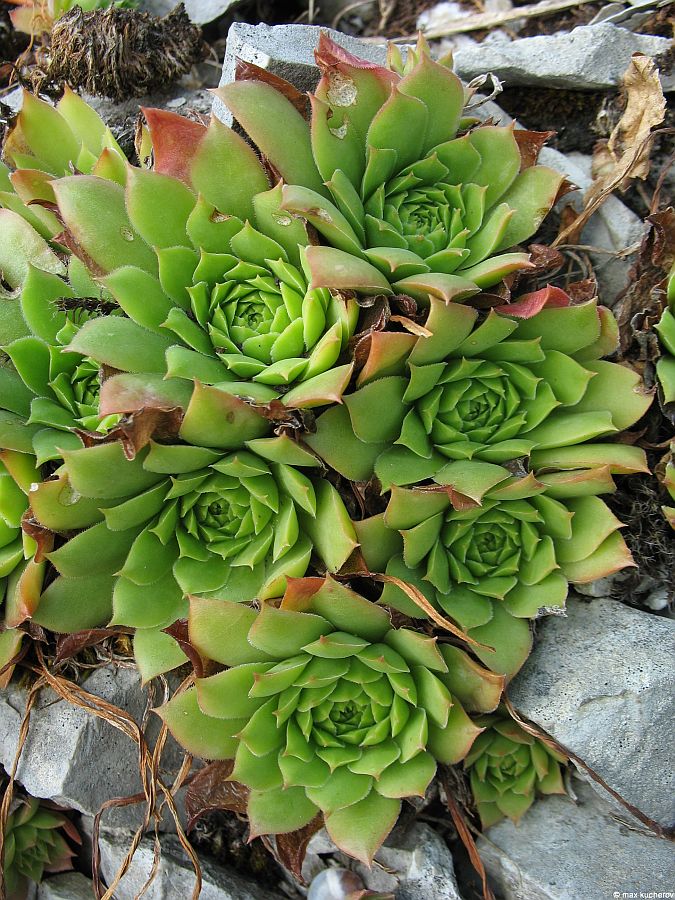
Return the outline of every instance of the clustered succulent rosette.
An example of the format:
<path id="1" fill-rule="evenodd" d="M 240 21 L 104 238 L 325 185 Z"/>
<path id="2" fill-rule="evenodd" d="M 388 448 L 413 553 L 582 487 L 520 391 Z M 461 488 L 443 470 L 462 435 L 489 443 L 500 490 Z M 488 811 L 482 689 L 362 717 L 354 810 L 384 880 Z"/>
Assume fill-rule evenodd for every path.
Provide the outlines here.
<path id="1" fill-rule="evenodd" d="M 423 795 L 439 763 L 456 764 L 466 756 L 480 730 L 467 713 L 495 710 L 504 680 L 483 669 L 460 649 L 406 628 L 394 628 L 386 611 L 330 578 L 292 580 L 279 607 L 263 604 L 259 610 L 220 599 L 191 599 L 189 629 L 191 644 L 204 656 L 230 668 L 196 681 L 196 687 L 174 697 L 158 711 L 175 736 L 192 753 L 210 759 L 234 759 L 231 779 L 249 787 L 248 814 L 253 835 L 288 832 L 301 828 L 322 812 L 328 832 L 342 850 L 368 863 L 397 820 L 403 798 Z"/>
<path id="2" fill-rule="evenodd" d="M 41 883 L 44 873 L 57 873 L 67 871 L 73 868 L 72 860 L 75 855 L 65 836 L 75 843 L 81 843 L 79 834 L 67 817 L 51 804 L 45 804 L 32 796 L 15 802 L 6 822 L 4 835 L 3 870 L 6 900 L 23 900 L 30 895 L 30 883 Z"/>
<path id="3" fill-rule="evenodd" d="M 297 93 L 273 77 L 236 82 L 220 92 L 253 144 L 213 118 L 208 126 L 160 110 L 147 110 L 136 140 L 141 166 L 130 166 L 102 120 L 69 90 L 54 108 L 28 95 L 3 150 L 10 168 L 0 170 L 0 348 L 0 578 L 6 578 L 6 623 L 0 653 L 11 659 L 24 618 L 61 633 L 114 623 L 133 628 L 135 659 L 144 681 L 187 662 L 180 620 L 189 617 L 189 639 L 209 673 L 160 711 L 190 753 L 233 762 L 232 778 L 247 786 L 253 835 L 296 830 L 321 813 L 336 844 L 367 862 L 395 822 L 403 798 L 423 794 L 438 764 L 465 759 L 482 725 L 468 715 L 496 710 L 504 681 L 521 667 L 531 648 L 530 619 L 564 605 L 569 583 L 589 581 L 632 563 L 616 519 L 598 496 L 614 489 L 613 475 L 647 470 L 643 451 L 610 439 L 640 419 L 650 401 L 631 370 L 602 359 L 616 348 L 617 326 L 612 314 L 594 301 L 574 305 L 559 289 L 547 288 L 488 312 L 459 303 L 531 265 L 518 246 L 532 236 L 557 197 L 563 179 L 521 151 L 515 131 L 462 119 L 465 91 L 448 67 L 432 61 L 423 42 L 403 60 L 393 51 L 386 69 L 357 59 L 323 37 L 316 56 L 323 73 L 306 122 Z M 329 576 L 366 568 L 386 583 L 378 602 L 370 602 Z M 427 615 L 465 638 L 471 653 L 432 638 L 433 628 L 393 627 L 390 610 L 418 621 Z M 389 315 L 398 302 L 407 315 Z"/>
<path id="4" fill-rule="evenodd" d="M 338 571 L 357 545 L 354 529 L 339 493 L 321 474 L 321 464 L 316 456 L 286 435 L 267 437 L 271 424 L 254 408 L 220 388 L 198 385 L 192 390 L 185 384 L 188 400 L 175 443 L 151 443 L 128 460 L 120 442 L 114 440 L 63 452 L 64 463 L 52 479 L 34 487 L 30 495 L 32 513 L 42 526 L 66 536 L 74 529 L 83 529 L 48 556 L 60 575 L 45 591 L 35 621 L 59 631 L 111 622 L 142 630 L 136 645 L 136 658 L 145 678 L 156 673 L 156 654 L 162 654 L 170 639 L 160 631 L 187 613 L 187 594 L 222 594 L 237 602 L 281 596 L 288 577 L 304 576 L 313 554 L 328 571 Z M 117 375 L 105 384 L 106 391 L 123 397 L 128 389 L 136 396 L 136 386 L 129 376 Z M 173 666 L 185 660 L 174 646 Z"/>
<path id="5" fill-rule="evenodd" d="M 617 327 L 612 313 L 594 300 L 573 306 L 565 292 L 549 287 L 481 316 L 477 310 L 460 304 L 448 304 L 433 298 L 422 335 L 405 331 L 376 332 L 367 337 L 367 353 L 354 390 L 345 394 L 343 406 L 330 408 L 318 419 L 316 431 L 307 440 L 330 465 L 346 477 L 360 482 L 376 475 L 385 491 L 393 485 L 414 484 L 435 476 L 451 460 L 474 459 L 499 464 L 534 453 L 583 444 L 598 465 L 602 465 L 602 446 L 596 450 L 592 440 L 614 434 L 633 424 L 647 409 L 652 399 L 640 389 L 640 379 L 631 369 L 600 359 L 616 349 Z"/>
<path id="6" fill-rule="evenodd" d="M 483 828 L 487 828 L 506 817 L 517 823 L 530 807 L 537 795 L 566 794 L 562 774 L 567 758 L 547 744 L 529 734 L 506 714 L 485 715 L 478 720 L 485 730 L 478 736 L 464 762 L 464 767 L 469 774 L 472 793 Z"/>
<path id="7" fill-rule="evenodd" d="M 154 171 L 128 167 L 125 187 L 94 175 L 65 177 L 51 183 L 69 241 L 89 267 L 92 275 L 128 317 L 122 324 L 106 316 L 93 318 L 76 334 L 70 348 L 121 371 L 158 372 L 176 378 L 197 379 L 206 384 L 241 383 L 241 392 L 264 402 L 283 396 L 285 404 L 294 407 L 319 406 L 339 399 L 351 376 L 352 365 L 341 359 L 356 325 L 359 307 L 353 297 L 325 288 L 309 289 L 304 249 L 309 242 L 306 225 L 281 210 L 281 186 L 271 187 L 259 159 L 243 139 L 214 119 L 208 127 L 156 110 L 146 110 L 154 156 Z M 128 341 L 134 341 L 135 355 L 126 352 Z"/>
<path id="8" fill-rule="evenodd" d="M 371 293 L 405 293 L 427 304 L 429 295 L 448 300 L 459 299 L 502 280 L 505 275 L 529 266 L 528 253 L 507 252 L 533 235 L 554 202 L 564 178 L 556 171 L 525 162 L 512 128 L 477 125 L 461 118 L 465 97 L 461 81 L 447 66 L 433 61 L 423 40 L 409 53 L 404 66 L 399 56 L 391 55 L 387 68 L 354 57 L 322 34 L 315 54 L 322 76 L 311 100 L 312 112 L 309 126 L 290 100 L 272 84 L 255 80 L 234 81 L 216 92 L 285 181 L 282 208 L 309 221 L 330 246 L 313 246 L 306 251 L 312 286 L 362 290 Z M 460 126 L 476 126 L 457 138 Z M 280 135 L 277 122 L 285 122 Z"/>

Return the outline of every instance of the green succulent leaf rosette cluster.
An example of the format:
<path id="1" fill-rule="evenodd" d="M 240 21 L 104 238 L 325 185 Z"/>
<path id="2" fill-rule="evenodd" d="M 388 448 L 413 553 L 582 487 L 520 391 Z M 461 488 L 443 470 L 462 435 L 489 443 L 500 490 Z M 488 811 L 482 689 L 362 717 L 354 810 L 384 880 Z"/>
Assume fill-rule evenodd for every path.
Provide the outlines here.
<path id="1" fill-rule="evenodd" d="M 464 762 L 464 768 L 469 773 L 471 788 L 483 828 L 487 828 L 506 817 L 517 823 L 530 807 L 538 795 L 565 794 L 562 773 L 567 758 L 544 742 L 532 736 L 504 713 L 480 717 L 479 722 L 485 730 L 478 736 Z"/>
<path id="2" fill-rule="evenodd" d="M 249 607 L 211 598 L 191 600 L 189 626 L 191 643 L 202 655 L 231 668 L 197 681 L 195 688 L 173 698 L 158 711 L 178 740 L 191 752 L 210 759 L 234 759 L 231 779 L 249 787 L 248 814 L 253 835 L 290 832 L 304 826 L 322 812 L 330 835 L 342 850 L 368 863 L 398 818 L 402 798 L 423 795 L 439 763 L 455 764 L 464 758 L 480 732 L 467 713 L 496 708 L 504 680 L 482 669 L 461 650 L 405 628 L 392 628 L 388 613 L 330 578 L 292 581 L 279 608 L 263 604 L 259 612 Z"/>
<path id="3" fill-rule="evenodd" d="M 325 286 L 379 293 L 404 293 L 426 302 L 429 295 L 448 300 L 462 297 L 500 281 L 505 275 L 529 265 L 527 253 L 506 252 L 534 234 L 554 202 L 563 178 L 544 166 L 526 166 L 512 128 L 478 126 L 459 137 L 465 96 L 461 82 L 445 65 L 432 61 L 423 41 L 409 53 L 404 66 L 399 56 L 390 56 L 388 69 L 350 55 L 323 33 L 315 55 L 323 76 L 311 98 L 312 112 L 309 125 L 287 97 L 270 84 L 254 80 L 234 81 L 216 92 L 287 183 L 283 190 L 283 209 L 307 219 L 330 246 L 311 247 L 306 253 L 313 287 Z M 283 135 L 273 123 L 284 121 Z"/>
<path id="4" fill-rule="evenodd" d="M 23 900 L 28 894 L 29 882 L 40 883 L 45 873 L 56 873 L 73 869 L 72 860 L 75 854 L 65 839 L 64 834 L 79 844 L 79 835 L 65 815 L 43 804 L 36 798 L 30 797 L 16 803 L 6 822 L 4 837 L 3 868 L 6 900 Z"/>
<path id="5" fill-rule="evenodd" d="M 499 464 L 534 452 L 588 443 L 598 437 L 611 435 L 637 422 L 652 400 L 640 388 L 639 376 L 627 368 L 600 359 L 615 349 L 618 329 L 611 312 L 591 301 L 573 307 L 562 290 L 548 287 L 483 317 L 473 308 L 432 299 L 423 336 L 398 331 L 370 334 L 366 360 L 357 380 L 357 390 L 344 395 L 344 406 L 331 408 L 318 419 L 316 432 L 307 440 L 328 463 L 347 478 L 366 481 L 375 473 L 383 488 L 420 482 L 435 475 L 450 460 L 474 459 Z"/>
<path id="6" fill-rule="evenodd" d="M 473 461 L 452 461 L 436 474 L 433 485 L 411 488 L 393 487 L 385 513 L 356 524 L 366 562 L 372 571 L 383 571 L 416 587 L 434 607 L 441 609 L 484 646 L 472 648 L 479 658 L 497 671 L 512 675 L 520 668 L 531 650 L 529 620 L 544 612 L 564 607 L 569 584 L 590 582 L 634 563 L 620 532 L 621 523 L 597 495 L 615 490 L 610 472 L 646 470 L 642 453 L 624 445 L 600 445 L 603 464 L 591 468 L 582 448 L 561 449 L 558 456 L 542 456 L 569 470 L 538 473 L 518 476 L 496 464 Z M 419 609 L 395 583 L 387 584 L 380 601 L 418 617 Z"/>
<path id="7" fill-rule="evenodd" d="M 54 478 L 31 491 L 32 512 L 42 525 L 60 534 L 84 528 L 48 556 L 60 575 L 45 591 L 35 621 L 57 631 L 69 631 L 109 622 L 143 630 L 136 643 L 137 661 L 144 677 L 151 677 L 162 664 L 158 655 L 166 649 L 174 666 L 185 660 L 162 630 L 187 613 L 186 595 L 224 594 L 236 602 L 277 597 L 283 593 L 287 578 L 304 576 L 313 554 L 328 571 L 337 571 L 356 547 L 354 528 L 338 492 L 320 473 L 320 460 L 286 435 L 268 438 L 270 423 L 240 399 L 215 387 L 197 386 L 188 403 L 179 436 L 190 443 L 151 443 L 130 460 L 125 457 L 121 442 L 109 442 L 64 452 L 64 463 Z"/>
<path id="8" fill-rule="evenodd" d="M 304 249 L 309 242 L 305 224 L 281 210 L 281 186 L 271 188 L 260 161 L 243 139 L 214 119 L 208 127 L 159 110 L 146 110 L 154 154 L 154 171 L 128 167 L 125 187 L 95 176 L 67 176 L 52 183 L 59 210 L 72 244 L 97 281 L 112 296 L 129 319 L 122 326 L 106 317 L 86 323 L 70 347 L 120 371 L 159 373 L 214 384 L 247 382 L 249 394 L 270 401 L 284 394 L 284 403 L 298 407 L 311 407 L 338 400 L 350 378 L 352 367 L 340 359 L 356 326 L 358 307 L 352 296 L 308 287 Z M 134 355 L 123 347 L 134 342 Z"/>
<path id="9" fill-rule="evenodd" d="M 63 450 L 80 448 L 81 443 L 73 429 L 106 432 L 119 421 L 119 415 L 101 416 L 99 412 L 101 381 L 101 365 L 89 357 L 66 349 L 82 324 L 108 307 L 111 303 L 73 256 L 69 261 L 67 282 L 61 275 L 32 266 L 27 253 L 25 274 L 17 288 L 16 315 L 21 315 L 22 334 L 8 341 L 3 348 L 13 365 L 0 369 L 0 409 L 5 411 L 0 418 L 0 445 L 19 450 L 32 449 L 40 463 L 60 459 Z M 28 226 L 16 217 L 13 222 L 24 235 Z"/>

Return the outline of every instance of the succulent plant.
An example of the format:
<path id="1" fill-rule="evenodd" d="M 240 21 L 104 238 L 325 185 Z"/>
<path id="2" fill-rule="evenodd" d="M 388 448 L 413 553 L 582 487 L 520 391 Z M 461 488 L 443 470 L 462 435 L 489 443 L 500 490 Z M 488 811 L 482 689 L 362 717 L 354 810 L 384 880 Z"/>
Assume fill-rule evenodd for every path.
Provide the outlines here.
<path id="1" fill-rule="evenodd" d="M 436 474 L 433 485 L 410 488 L 393 487 L 386 512 L 356 525 L 365 560 L 374 572 L 385 566 L 386 573 L 418 588 L 431 604 L 445 612 L 484 646 L 472 648 L 479 658 L 493 669 L 512 676 L 527 658 L 531 645 L 528 619 L 564 607 L 569 583 L 586 583 L 635 563 L 620 533 L 621 523 L 597 495 L 615 490 L 610 473 L 647 470 L 642 451 L 621 445 L 599 445 L 603 464 L 590 465 L 581 447 L 576 456 L 561 455 L 559 464 L 571 470 L 547 472 L 545 463 L 534 473 L 514 475 L 508 468 L 480 461 L 453 461 Z M 380 601 L 413 616 L 421 613 L 395 582 L 387 584 Z"/>
<path id="2" fill-rule="evenodd" d="M 15 29 L 33 36 L 37 36 L 50 31 L 55 21 L 75 6 L 79 6 L 85 11 L 105 8 L 112 5 L 128 8 L 137 6 L 136 0 L 46 0 L 46 2 L 36 2 L 36 0 L 7 0 L 18 8 L 10 12 L 10 18 Z"/>
<path id="3" fill-rule="evenodd" d="M 0 599 L 5 599 L 0 634 L 0 670 L 4 670 L 0 676 L 0 686 L 6 686 L 13 672 L 9 664 L 21 647 L 23 633 L 15 628 L 35 611 L 39 603 L 43 578 L 46 566 L 45 562 L 36 562 L 34 558 L 36 547 L 35 541 L 27 534 L 22 531 L 22 520 L 28 508 L 28 493 L 32 485 L 41 479 L 34 456 L 11 450 L 0 450 Z"/>
<path id="4" fill-rule="evenodd" d="M 271 188 L 259 160 L 243 139 L 214 119 L 208 128 L 167 112 L 146 110 L 154 156 L 154 171 L 128 167 L 125 187 L 96 176 L 71 175 L 51 182 L 69 245 L 129 318 L 124 331 L 138 343 L 163 341 L 163 362 L 145 370 L 215 384 L 245 380 L 245 394 L 270 401 L 282 394 L 288 406 L 311 407 L 337 400 L 350 378 L 352 367 L 339 361 L 356 324 L 359 309 L 353 297 L 326 289 L 308 290 L 303 249 L 309 242 L 305 225 L 280 210 L 281 186 Z M 111 337 L 105 317 L 89 322 L 77 335 L 70 348 L 123 371 L 143 371 L 151 362 L 139 355 L 130 368 L 129 357 Z"/>
<path id="5" fill-rule="evenodd" d="M 477 738 L 464 761 L 464 768 L 469 773 L 471 788 L 483 828 L 487 828 L 506 816 L 517 823 L 532 804 L 538 794 L 566 794 L 561 773 L 567 758 L 547 744 L 529 734 L 506 714 L 500 713 L 479 718 L 484 730 Z"/>
<path id="6" fill-rule="evenodd" d="M 434 476 L 450 460 L 473 459 L 500 464 L 532 453 L 583 444 L 601 465 L 603 450 L 594 450 L 593 439 L 617 433 L 635 422 L 647 410 L 652 398 L 640 389 L 640 378 L 629 369 L 600 359 L 616 348 L 617 324 L 611 312 L 592 301 L 574 306 L 561 290 L 549 287 L 481 316 L 476 309 L 432 298 L 423 334 L 398 331 L 373 333 L 367 339 L 365 362 L 357 378 L 356 390 L 345 395 L 343 406 L 330 408 L 318 419 L 316 432 L 306 440 L 335 469 L 352 480 L 367 480 L 375 473 L 383 488 L 420 482 Z"/>
<path id="7" fill-rule="evenodd" d="M 0 409 L 5 411 L 0 420 L 0 446 L 35 453 L 39 464 L 60 458 L 63 451 L 83 446 L 74 429 L 105 432 L 119 421 L 119 415 L 99 416 L 99 399 L 101 384 L 101 367 L 92 358 L 64 350 L 84 321 L 115 305 L 103 298 L 103 292 L 87 275 L 73 256 L 69 261 L 70 281 L 66 281 L 56 273 L 44 271 L 32 265 L 26 253 L 25 276 L 17 286 L 19 297 L 12 316 L 0 321 L 0 342 L 12 365 L 3 368 L 0 395 Z M 0 211 L 0 218 L 15 235 L 29 232 L 31 228 L 14 213 Z"/>
<path id="8" fill-rule="evenodd" d="M 465 757 L 479 732 L 466 711 L 495 710 L 504 680 L 482 669 L 463 650 L 406 628 L 394 628 L 387 612 L 331 578 L 292 580 L 279 608 L 263 603 L 259 611 L 225 599 L 190 599 L 189 641 L 201 655 L 231 668 L 197 681 L 196 687 L 174 697 L 158 711 L 173 733 L 191 753 L 211 759 L 234 759 L 231 779 L 249 787 L 248 812 L 252 835 L 290 832 L 306 825 L 321 811 L 330 836 L 342 850 L 368 863 L 395 823 L 404 797 L 423 795 L 439 763 L 457 763 Z"/>
<path id="9" fill-rule="evenodd" d="M 144 673 L 154 669 L 154 643 L 166 645 L 159 631 L 187 613 L 186 594 L 224 595 L 237 602 L 282 596 L 288 577 L 304 576 L 313 553 L 329 571 L 337 571 L 357 546 L 354 529 L 338 492 L 325 478 L 304 474 L 320 472 L 320 460 L 287 435 L 264 437 L 270 430 L 270 422 L 247 403 L 219 388 L 197 385 L 192 392 L 183 381 L 189 400 L 173 443 L 152 443 L 127 460 L 121 442 L 107 440 L 63 453 L 64 463 L 53 478 L 30 491 L 32 512 L 41 525 L 61 534 L 85 528 L 48 556 L 60 575 L 46 590 L 34 621 L 61 632 L 109 621 L 146 631 L 137 660 Z M 103 386 L 110 396 L 115 390 L 122 398 L 129 389 L 137 398 L 139 389 L 128 376 L 118 375 Z M 175 655 L 177 665 L 185 658 Z"/>
<path id="10" fill-rule="evenodd" d="M 528 267 L 528 253 L 506 252 L 534 234 L 553 204 L 563 180 L 561 175 L 546 167 L 531 165 L 522 155 L 513 128 L 480 125 L 461 118 L 465 97 L 461 82 L 445 65 L 432 61 L 423 40 L 409 53 L 405 65 L 394 49 L 387 68 L 356 58 L 322 33 L 315 56 L 323 76 L 311 98 L 312 112 L 310 125 L 284 93 L 266 81 L 246 80 L 232 82 L 216 92 L 285 181 L 282 208 L 309 221 L 330 246 L 311 246 L 306 253 L 312 287 L 351 289 L 368 293 L 404 293 L 426 303 L 431 295 L 445 300 L 460 299 L 496 283 L 511 272 Z M 273 125 L 283 120 L 284 134 Z"/>
<path id="11" fill-rule="evenodd" d="M 126 158 L 110 130 L 92 107 L 65 86 L 63 95 L 54 107 L 24 89 L 21 109 L 8 132 L 3 145 L 4 162 L 0 163 L 0 206 L 13 211 L 24 218 L 46 239 L 55 238 L 63 229 L 53 210 L 40 206 L 40 202 L 52 205 L 55 199 L 50 183 L 53 178 L 70 174 L 74 170 L 124 183 Z"/>
<path id="12" fill-rule="evenodd" d="M 15 802 L 6 823 L 4 837 L 3 867 L 6 900 L 23 900 L 28 895 L 30 882 L 41 883 L 44 873 L 57 873 L 72 869 L 72 859 L 75 854 L 65 839 L 64 834 L 77 844 L 81 839 L 71 822 L 57 809 L 31 796 Z"/>

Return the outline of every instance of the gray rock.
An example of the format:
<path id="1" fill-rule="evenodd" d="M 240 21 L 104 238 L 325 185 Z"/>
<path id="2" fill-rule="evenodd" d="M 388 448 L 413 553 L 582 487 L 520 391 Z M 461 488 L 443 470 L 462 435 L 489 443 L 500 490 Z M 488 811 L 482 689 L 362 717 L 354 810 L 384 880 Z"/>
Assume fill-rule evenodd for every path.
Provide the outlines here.
<path id="1" fill-rule="evenodd" d="M 371 870 L 359 865 L 355 867 L 369 889 L 383 892 L 392 891 L 399 900 L 461 900 L 456 881 L 452 856 L 443 839 L 426 824 L 416 823 L 404 832 L 396 829 L 376 854 L 374 859 L 385 868 L 374 866 Z"/>
<path id="2" fill-rule="evenodd" d="M 37 892 L 37 900 L 90 900 L 94 896 L 93 885 L 91 881 L 79 872 L 71 872 L 50 877 L 39 885 Z"/>
<path id="3" fill-rule="evenodd" d="M 309 880 L 316 875 L 321 864 L 318 854 L 331 854 L 338 863 L 357 872 L 368 889 L 380 892 L 394 892 L 398 900 L 461 900 L 455 876 L 452 855 L 442 838 L 426 824 L 416 822 L 408 829 L 396 828 L 375 855 L 372 869 L 351 860 L 337 849 L 323 828 L 310 841 L 302 875 Z"/>
<path id="4" fill-rule="evenodd" d="M 669 50 L 671 42 L 668 38 L 634 33 L 611 24 L 601 23 L 594 25 L 580 26 L 567 33 L 521 38 L 511 42 L 482 43 L 474 46 L 466 45 L 457 50 L 454 56 L 456 70 L 462 78 L 469 80 L 488 71 L 492 72 L 509 85 L 529 85 L 577 90 L 601 90 L 617 88 L 634 52 L 640 52 L 652 58 Z M 664 90 L 675 90 L 675 76 L 663 72 L 662 79 Z"/>
<path id="5" fill-rule="evenodd" d="M 169 835 L 161 837 L 161 860 L 154 880 L 143 896 L 144 900 L 188 900 L 191 896 L 196 881 L 194 871 L 177 838 Z M 200 900 L 280 900 L 284 895 L 264 889 L 254 882 L 205 858 L 200 854 L 203 883 Z M 150 874 L 154 860 L 154 842 L 146 837 L 141 843 L 126 874 L 115 889 L 115 900 L 135 900 Z M 110 885 L 130 846 L 132 834 L 102 832 L 99 844 L 101 852 L 101 872 L 106 883 Z"/>
<path id="6" fill-rule="evenodd" d="M 254 25 L 235 22 L 228 32 L 226 53 L 220 85 L 228 84 L 234 80 L 236 62 L 238 58 L 256 65 L 289 81 L 303 91 L 312 90 L 318 82 L 319 73 L 314 61 L 314 51 L 321 31 L 328 33 L 333 39 L 348 51 L 374 62 L 384 64 L 386 57 L 385 45 L 367 43 L 347 35 L 317 26 L 291 25 L 269 26 L 264 24 Z M 228 125 L 232 125 L 232 116 L 221 101 L 215 99 L 213 106 L 213 113 Z"/>
<path id="7" fill-rule="evenodd" d="M 106 800 L 133 795 L 141 790 L 138 768 L 138 751 L 135 743 L 112 725 L 86 711 L 59 698 L 50 690 L 44 690 L 33 708 L 27 740 L 24 745 L 16 777 L 33 796 L 51 799 L 62 805 L 94 816 Z M 96 669 L 83 686 L 87 691 L 126 711 L 140 724 L 148 702 L 148 693 L 140 688 L 139 676 L 134 670 L 109 668 Z M 6 690 L 0 691 L 0 762 L 9 772 L 16 753 L 20 723 L 24 713 L 27 696 L 26 689 L 12 685 Z M 142 804 L 106 811 L 103 821 L 110 826 L 137 826 L 141 822 Z M 179 760 L 175 743 L 162 759 L 173 771 Z"/>
<path id="8" fill-rule="evenodd" d="M 598 599 L 587 602 L 570 597 L 567 618 L 550 618 L 541 623 L 535 650 L 509 689 L 510 698 L 520 713 L 535 723 L 583 760 L 627 801 L 667 828 L 675 822 L 675 763 L 669 734 L 675 709 L 675 673 L 672 663 L 675 646 L 675 624 L 670 620 L 631 608 L 611 599 Z M 605 793 L 594 780 L 592 786 Z"/>
<path id="9" fill-rule="evenodd" d="M 206 24 L 231 11 L 241 4 L 242 0 L 182 0 L 191 21 L 198 25 Z M 174 9 L 177 4 L 176 0 L 142 0 L 139 8 L 156 16 L 165 16 Z"/>
<path id="10" fill-rule="evenodd" d="M 553 796 L 540 799 L 528 812 L 517 827 L 507 819 L 492 827 L 478 841 L 478 849 L 488 872 L 504 900 L 602 900 L 606 898 L 671 896 L 675 871 L 672 846 L 668 841 L 627 827 L 616 820 L 611 809 L 583 782 L 574 786 L 578 794 L 579 805 L 564 797 Z"/>

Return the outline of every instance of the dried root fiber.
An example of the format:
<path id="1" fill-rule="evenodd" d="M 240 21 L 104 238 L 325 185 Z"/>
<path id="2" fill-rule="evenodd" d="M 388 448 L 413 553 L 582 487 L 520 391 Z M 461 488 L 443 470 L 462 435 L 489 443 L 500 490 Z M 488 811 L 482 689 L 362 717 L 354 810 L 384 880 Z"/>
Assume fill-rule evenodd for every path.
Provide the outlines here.
<path id="1" fill-rule="evenodd" d="M 150 93 L 162 89 L 178 78 L 188 73 L 193 65 L 205 58 L 206 48 L 199 28 L 191 23 L 182 4 L 162 19 L 134 10 L 113 7 L 85 13 L 77 6 L 57 21 L 52 31 L 48 65 L 43 75 L 47 83 L 68 83 L 71 87 L 116 100 Z"/>

